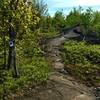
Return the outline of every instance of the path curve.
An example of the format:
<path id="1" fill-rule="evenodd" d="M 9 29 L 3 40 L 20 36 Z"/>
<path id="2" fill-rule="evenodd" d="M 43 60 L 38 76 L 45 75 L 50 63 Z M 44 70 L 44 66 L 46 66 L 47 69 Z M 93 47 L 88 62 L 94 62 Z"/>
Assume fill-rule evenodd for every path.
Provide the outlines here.
<path id="1" fill-rule="evenodd" d="M 70 32 L 69 33 L 59 37 L 53 39 L 49 41 L 47 45 L 48 45 L 48 55 L 50 59 L 53 64 L 54 72 L 53 71 L 50 75 L 50 80 L 54 82 L 57 82 L 55 83 L 60 85 L 57 87 L 55 87 L 60 93 L 62 95 L 62 99 L 59 100 L 95 100 L 95 97 L 92 91 L 92 88 L 90 88 L 86 86 L 85 85 L 80 83 L 77 81 L 72 77 L 68 75 L 68 74 L 64 69 L 64 65 L 62 60 L 61 57 L 60 45 L 66 41 L 67 39 L 77 37 L 76 33 L 75 35 L 72 31 Z M 55 100 L 57 99 L 52 99 Z M 48 98 L 47 100 L 49 100 Z"/>
<path id="2" fill-rule="evenodd" d="M 15 100 L 96 100 L 92 90 L 92 88 L 88 87 L 83 84 L 82 84 L 77 81 L 72 77 L 68 75 L 68 74 L 64 69 L 64 65 L 61 58 L 60 54 L 61 54 L 60 48 L 59 46 L 64 42 L 71 37 L 71 38 L 76 37 L 77 37 L 77 34 L 74 34 L 72 31 L 67 34 L 62 36 L 51 39 L 47 44 L 47 53 L 49 61 L 52 62 L 52 68 L 53 68 L 52 72 L 50 72 L 49 76 L 49 80 L 46 82 L 48 83 L 44 85 L 46 86 L 39 86 L 31 88 L 28 90 L 27 91 L 25 96 L 20 96 L 12 99 Z"/>

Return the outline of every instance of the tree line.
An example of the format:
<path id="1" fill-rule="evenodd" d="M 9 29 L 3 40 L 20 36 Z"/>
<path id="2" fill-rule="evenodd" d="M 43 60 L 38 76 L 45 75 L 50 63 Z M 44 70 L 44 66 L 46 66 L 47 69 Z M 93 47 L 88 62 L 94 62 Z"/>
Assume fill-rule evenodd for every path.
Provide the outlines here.
<path id="1" fill-rule="evenodd" d="M 40 20 L 40 24 L 39 25 L 41 26 L 39 26 L 41 30 L 45 32 L 45 31 L 48 32 L 56 31 L 56 32 L 63 28 L 69 28 L 74 26 L 78 24 L 80 25 L 82 33 L 85 34 L 89 35 L 89 33 L 90 35 L 92 31 L 93 32 L 97 33 L 97 37 L 100 37 L 100 26 L 99 22 L 100 18 L 100 12 L 98 11 L 93 11 L 92 8 L 85 9 L 87 10 L 85 12 L 84 9 L 81 7 L 77 8 L 73 8 L 68 15 L 66 15 L 62 12 L 64 11 L 57 11 L 52 18 L 50 15 L 44 16 L 42 16 L 42 20 Z"/>

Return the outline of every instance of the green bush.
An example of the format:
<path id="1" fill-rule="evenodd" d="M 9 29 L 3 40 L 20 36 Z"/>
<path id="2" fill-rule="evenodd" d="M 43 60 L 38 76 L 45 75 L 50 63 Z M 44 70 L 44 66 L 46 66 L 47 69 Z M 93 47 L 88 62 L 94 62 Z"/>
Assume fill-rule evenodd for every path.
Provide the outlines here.
<path id="1" fill-rule="evenodd" d="M 87 82 L 95 85 L 99 83 L 100 81 L 100 72 L 99 74 L 100 70 L 100 45 L 92 45 L 85 42 L 78 42 L 74 41 L 70 41 L 65 43 L 63 48 L 64 52 L 63 55 L 63 59 L 65 63 L 65 69 L 69 71 L 71 74 L 76 76 L 77 77 L 81 78 L 83 80 L 87 81 Z"/>
<path id="2" fill-rule="evenodd" d="M 2 82 L 0 82 L 0 100 L 2 99 L 3 95 L 3 89 L 5 89 L 6 93 L 6 95 L 13 94 L 11 93 L 16 93 L 16 91 L 20 91 L 22 89 L 27 86 L 27 87 L 31 85 L 36 85 L 40 84 L 45 83 L 48 78 L 49 68 L 48 64 L 45 57 L 42 53 L 42 51 L 39 46 L 37 41 L 36 36 L 34 38 L 34 32 L 33 34 L 29 34 L 23 35 L 23 36 L 22 40 L 20 40 L 16 41 L 16 45 L 17 59 L 17 66 L 19 70 L 20 76 L 19 78 L 14 78 L 12 73 L 13 71 L 11 67 L 9 71 L 7 70 L 3 70 L 5 69 L 0 70 L 0 81 L 3 80 L 4 80 L 2 85 Z M 3 50 L 3 47 L 0 48 Z M 3 67 L 1 66 L 0 66 L 1 69 Z M 3 84 L 5 85 L 3 88 Z M 2 77 L 1 75 L 2 72 Z M 3 53 L 2 54 L 3 56 Z"/>
<path id="3" fill-rule="evenodd" d="M 34 86 L 38 84 L 42 84 L 42 83 L 46 82 L 46 81 L 48 78 L 49 69 L 48 64 L 45 59 L 44 57 L 35 57 L 31 59 L 33 60 L 32 61 L 31 64 L 24 65 L 19 67 L 20 77 L 18 78 L 13 78 L 12 71 L 12 70 L 6 72 L 6 80 L 4 82 L 7 96 L 8 95 L 11 93 L 15 93 L 15 92 L 20 90 L 26 86 L 30 85 L 34 85 Z M 0 95 L 3 95 L 3 88 L 5 87 L 1 86 L 0 89 Z"/>

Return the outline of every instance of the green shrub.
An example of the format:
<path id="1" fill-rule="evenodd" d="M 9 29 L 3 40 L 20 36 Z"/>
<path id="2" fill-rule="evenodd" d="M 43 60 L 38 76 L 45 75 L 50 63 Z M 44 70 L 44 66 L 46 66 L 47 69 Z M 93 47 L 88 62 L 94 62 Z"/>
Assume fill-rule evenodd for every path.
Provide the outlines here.
<path id="1" fill-rule="evenodd" d="M 44 57 L 35 57 L 37 58 L 32 58 L 32 63 L 30 64 L 24 65 L 20 67 L 19 66 L 20 77 L 18 78 L 13 78 L 11 69 L 9 72 L 7 70 L 6 76 L 6 80 L 4 81 L 5 85 L 6 93 L 8 95 L 12 93 L 16 93 L 15 92 L 20 90 L 26 86 L 32 85 L 36 86 L 34 85 L 45 83 L 48 78 L 49 69 L 48 64 L 45 59 Z M 4 89 L 3 85 L 1 88 L 0 86 L 0 95 L 3 95 L 3 87 Z"/>
<path id="2" fill-rule="evenodd" d="M 63 55 L 63 59 L 65 63 L 65 69 L 67 70 L 73 75 L 82 79 L 95 85 L 97 82 L 97 85 L 100 81 L 100 72 L 99 74 L 100 70 L 100 45 L 92 45 L 85 42 L 79 42 L 79 43 L 75 41 L 68 41 L 70 42 L 66 42 L 64 45 L 63 49 L 64 51 Z"/>
<path id="3" fill-rule="evenodd" d="M 35 36 L 34 38 L 34 32 L 33 34 L 29 34 L 23 35 L 23 36 L 22 40 L 20 40 L 16 41 L 16 45 L 17 59 L 17 66 L 19 70 L 20 76 L 19 78 L 14 78 L 12 72 L 13 72 L 11 67 L 9 71 L 8 70 L 0 69 L 0 100 L 2 99 L 4 93 L 3 90 L 4 88 L 6 92 L 6 95 L 13 94 L 11 93 L 16 93 L 16 91 L 20 91 L 22 89 L 26 86 L 35 85 L 33 86 L 40 84 L 45 83 L 48 78 L 49 68 L 48 64 L 46 60 L 46 59 L 42 53 L 42 51 L 39 46 L 37 40 Z M 1 80 L 4 80 L 2 84 Z M 1 66 L 0 66 L 1 69 L 3 67 Z M 1 49 L 3 50 L 3 46 Z M 3 84 L 5 85 L 3 88 Z M 3 56 L 3 53 L 2 54 Z"/>

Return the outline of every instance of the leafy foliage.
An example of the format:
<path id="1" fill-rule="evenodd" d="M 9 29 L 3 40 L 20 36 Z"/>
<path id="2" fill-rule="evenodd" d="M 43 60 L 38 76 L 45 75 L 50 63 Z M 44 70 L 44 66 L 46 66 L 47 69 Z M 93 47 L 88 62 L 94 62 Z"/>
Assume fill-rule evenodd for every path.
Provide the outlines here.
<path id="1" fill-rule="evenodd" d="M 65 20 L 66 24 L 66 27 L 71 27 L 75 25 L 80 23 L 81 19 L 80 20 L 80 16 L 82 9 L 83 8 L 75 9 L 77 8 L 72 8 L 74 9 L 70 12 L 68 16 L 67 15 Z"/>
<path id="2" fill-rule="evenodd" d="M 12 71 L 12 69 L 8 70 L 10 71 L 5 71 L 3 72 L 6 74 L 1 73 L 6 76 L 4 81 L 6 91 L 6 95 L 7 95 L 13 92 L 14 94 L 17 90 L 18 91 L 26 86 L 31 85 L 41 84 L 45 82 L 48 78 L 49 68 L 49 66 L 43 54 L 42 55 L 42 51 L 39 46 L 36 42 L 36 38 L 34 38 L 34 34 L 27 34 L 23 35 L 23 36 L 22 40 L 17 40 L 17 65 L 20 73 L 20 77 L 18 78 L 13 78 Z M 3 96 L 3 90 L 4 88 L 1 83 L 0 85 L 1 85 L 0 91 L 0 95 Z M 3 79 L 4 79 L 4 77 L 0 77 Z M 1 71 L 2 71 L 4 70 L 0 70 Z"/>
<path id="3" fill-rule="evenodd" d="M 57 29 L 61 28 L 59 27 L 64 27 L 64 23 L 65 25 L 64 21 L 64 17 L 63 12 L 59 11 L 57 11 L 54 16 L 53 21 L 54 27 Z"/>
<path id="4" fill-rule="evenodd" d="M 8 72 L 7 71 L 8 76 L 6 78 L 5 85 L 6 91 L 6 95 L 10 95 L 10 93 L 16 93 L 14 92 L 19 91 L 26 86 L 32 85 L 34 86 L 38 84 L 40 84 L 46 82 L 46 81 L 48 78 L 48 71 L 49 73 L 48 65 L 45 60 L 45 58 L 41 57 L 34 56 L 36 57 L 32 58 L 33 62 L 32 60 L 31 64 L 24 65 L 20 67 L 19 68 L 20 74 L 20 78 L 14 79 L 16 78 L 13 78 L 11 70 Z M 3 94 L 3 89 L 1 86 L 0 91 L 0 96 L 4 95 Z"/>
<path id="5" fill-rule="evenodd" d="M 39 17 L 43 15 L 46 15 L 48 9 L 47 8 L 47 4 L 43 1 L 45 0 L 32 0 L 33 4 L 33 8 L 34 8 L 38 11 Z"/>
<path id="6" fill-rule="evenodd" d="M 36 26 L 40 19 L 38 13 L 39 12 L 37 9 L 33 9 L 32 4 L 31 2 L 26 4 L 23 0 L 4 0 L 0 1 L 0 40 L 0 79 L 0 99 L 2 99 L 5 94 L 7 95 L 20 89 L 21 88 L 22 88 L 26 85 L 28 85 L 32 83 L 36 84 L 41 83 L 47 80 L 49 70 L 48 65 L 44 56 L 42 53 L 40 48 L 38 44 L 38 40 L 37 36 L 38 36 L 36 32 L 33 31 L 35 30 L 34 27 Z M 3 36 L 6 35 L 5 37 L 6 41 L 6 52 L 8 52 L 9 30 L 11 24 L 16 34 L 16 40 L 17 52 L 17 56 L 18 66 L 20 73 L 20 78 L 17 79 L 13 78 L 12 71 L 12 69 L 8 70 L 4 70 L 3 68 L 4 50 Z M 6 93 L 4 93 L 4 91 L 5 89 Z M 8 55 L 7 56 L 8 58 Z"/>
<path id="7" fill-rule="evenodd" d="M 100 72 L 99 74 L 100 70 L 100 46 L 98 45 L 94 45 L 88 44 L 84 42 L 78 42 L 80 43 L 73 41 L 68 41 L 70 42 L 66 42 L 64 45 L 64 52 L 63 56 L 65 64 L 65 69 L 67 70 L 73 75 L 82 79 L 83 80 L 87 81 L 88 84 L 90 81 L 90 84 L 95 85 L 100 82 Z"/>
<path id="8" fill-rule="evenodd" d="M 90 8 L 89 8 L 84 11 L 85 10 L 81 7 L 77 8 L 73 8 L 73 10 L 69 13 L 70 14 L 65 16 L 62 11 L 57 11 L 53 17 L 49 16 L 43 16 L 41 21 L 40 22 L 40 27 L 44 32 L 48 30 L 55 33 L 59 33 L 62 28 L 69 28 L 79 24 L 81 29 L 82 34 L 87 35 L 91 34 L 91 32 L 95 32 L 96 33 L 98 38 L 100 37 L 100 29 L 99 25 L 100 27 L 99 23 L 100 17 L 100 12 L 94 11 Z"/>

